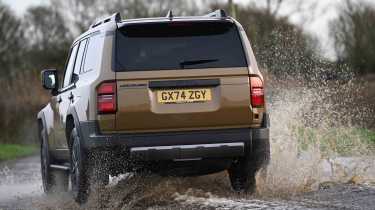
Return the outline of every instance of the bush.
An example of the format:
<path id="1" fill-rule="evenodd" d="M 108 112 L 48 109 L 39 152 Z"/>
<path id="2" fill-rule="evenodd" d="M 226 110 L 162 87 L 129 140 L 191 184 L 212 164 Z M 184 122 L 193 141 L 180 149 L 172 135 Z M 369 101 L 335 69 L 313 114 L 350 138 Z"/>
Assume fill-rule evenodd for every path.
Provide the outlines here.
<path id="1" fill-rule="evenodd" d="M 39 78 L 39 73 L 30 71 L 21 71 L 12 76 L 0 78 L 0 88 L 3 92 L 0 96 L 0 131 L 2 132 L 0 136 L 0 142 L 5 143 L 36 143 L 37 136 L 36 117 L 37 113 L 48 100 L 47 92 L 42 89 Z"/>

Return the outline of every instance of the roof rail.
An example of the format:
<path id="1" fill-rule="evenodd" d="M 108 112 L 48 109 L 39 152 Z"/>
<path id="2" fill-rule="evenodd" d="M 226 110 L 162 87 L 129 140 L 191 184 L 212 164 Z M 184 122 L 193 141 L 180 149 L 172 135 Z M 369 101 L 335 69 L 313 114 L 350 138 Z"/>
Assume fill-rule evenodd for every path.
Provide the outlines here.
<path id="1" fill-rule="evenodd" d="M 114 13 L 114 14 L 108 17 L 102 18 L 104 19 L 99 20 L 90 26 L 90 28 L 94 28 L 102 24 L 110 22 L 119 23 L 121 20 L 122 19 L 120 13 Z"/>
<path id="2" fill-rule="evenodd" d="M 221 18 L 225 18 L 227 17 L 226 13 L 223 9 L 219 9 L 206 15 L 204 16 L 207 17 L 214 17 Z"/>

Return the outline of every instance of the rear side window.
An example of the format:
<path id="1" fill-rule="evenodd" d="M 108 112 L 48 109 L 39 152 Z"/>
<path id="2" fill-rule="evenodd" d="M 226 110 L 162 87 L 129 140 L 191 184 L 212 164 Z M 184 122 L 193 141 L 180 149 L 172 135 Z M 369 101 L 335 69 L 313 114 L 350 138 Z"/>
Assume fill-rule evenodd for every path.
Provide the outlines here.
<path id="1" fill-rule="evenodd" d="M 77 55 L 77 57 L 74 69 L 74 73 L 78 75 L 79 73 L 80 75 L 84 53 L 86 47 L 87 39 L 86 39 L 82 41 L 81 40 L 79 47 Z"/>
<path id="2" fill-rule="evenodd" d="M 84 62 L 83 66 L 82 73 L 91 72 L 89 71 L 97 70 L 99 67 L 101 58 L 101 54 L 103 45 L 103 41 L 99 35 L 100 34 L 98 34 L 89 38 Z"/>
<path id="3" fill-rule="evenodd" d="M 177 22 L 155 23 L 147 23 L 130 25 L 126 25 L 118 30 L 116 37 L 116 44 L 115 67 L 116 71 L 138 71 L 161 70 L 194 69 L 199 68 L 216 68 L 239 67 L 246 67 L 247 64 L 242 44 L 237 27 L 233 23 L 228 21 L 218 22 L 219 21 L 201 22 Z"/>

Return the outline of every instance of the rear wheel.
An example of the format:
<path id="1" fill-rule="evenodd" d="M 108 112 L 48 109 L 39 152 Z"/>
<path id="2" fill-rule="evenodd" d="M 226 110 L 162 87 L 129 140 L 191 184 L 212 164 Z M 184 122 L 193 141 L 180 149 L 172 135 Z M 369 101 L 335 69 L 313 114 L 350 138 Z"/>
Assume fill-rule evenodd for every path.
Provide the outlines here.
<path id="1" fill-rule="evenodd" d="M 49 146 L 46 135 L 44 129 L 41 129 L 40 133 L 41 143 L 40 153 L 41 165 L 42 182 L 44 191 L 46 193 L 50 193 L 58 191 L 65 191 L 68 189 L 69 179 L 69 175 L 67 172 L 54 170 L 51 167 L 52 162 L 52 158 L 50 156 L 49 150 Z"/>
<path id="2" fill-rule="evenodd" d="M 266 167 L 270 160 L 270 141 L 269 136 L 266 138 L 264 137 L 260 139 L 253 139 L 252 142 L 251 150 L 247 152 L 246 156 L 234 162 L 228 170 L 230 180 L 233 190 L 239 192 L 243 192 L 254 193 L 256 189 L 256 181 L 255 177 L 257 172 L 261 169 Z M 261 128 L 270 128 L 270 123 L 269 114 L 265 113 L 262 124 Z M 266 170 L 264 170 L 263 176 L 266 176 Z"/>
<path id="3" fill-rule="evenodd" d="M 81 144 L 76 128 L 73 128 L 70 138 L 70 142 L 72 142 L 71 153 L 70 173 L 72 193 L 74 200 L 78 203 L 84 203 L 87 199 L 89 186 L 87 166 L 88 159 L 86 154 L 83 150 Z"/>
<path id="4" fill-rule="evenodd" d="M 228 169 L 228 173 L 231 185 L 233 190 L 237 192 L 239 192 L 254 193 L 256 189 L 256 178 L 255 180 L 256 171 L 254 167 L 250 167 L 248 166 L 252 164 L 248 160 L 242 159 L 241 159 L 232 164 L 232 166 Z"/>
<path id="5" fill-rule="evenodd" d="M 81 204 L 86 202 L 91 190 L 100 190 L 104 186 L 108 184 L 109 180 L 109 173 L 107 168 L 103 163 L 102 158 L 94 153 L 89 153 L 83 149 L 79 135 L 75 127 L 71 133 L 70 142 L 72 142 L 71 153 L 71 161 L 70 165 L 71 167 L 70 172 L 72 193 L 74 198 L 76 202 Z"/>
<path id="6" fill-rule="evenodd" d="M 245 157 L 235 161 L 232 165 L 228 170 L 228 172 L 232 188 L 237 192 L 241 192 L 254 193 L 256 189 L 256 181 L 255 177 L 257 172 L 262 168 L 267 166 L 270 158 L 270 148 L 269 139 L 254 139 L 251 152 L 246 155 Z"/>

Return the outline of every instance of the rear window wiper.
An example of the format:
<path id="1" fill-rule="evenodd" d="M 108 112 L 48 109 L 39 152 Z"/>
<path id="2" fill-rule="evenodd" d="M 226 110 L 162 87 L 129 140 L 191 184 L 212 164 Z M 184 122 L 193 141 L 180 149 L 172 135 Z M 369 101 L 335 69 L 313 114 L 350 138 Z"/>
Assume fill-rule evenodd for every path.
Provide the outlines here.
<path id="1" fill-rule="evenodd" d="M 185 67 L 186 66 L 195 65 L 208 63 L 215 62 L 219 61 L 219 59 L 202 59 L 200 60 L 192 60 L 184 61 L 180 62 L 180 66 L 183 70 Z"/>

